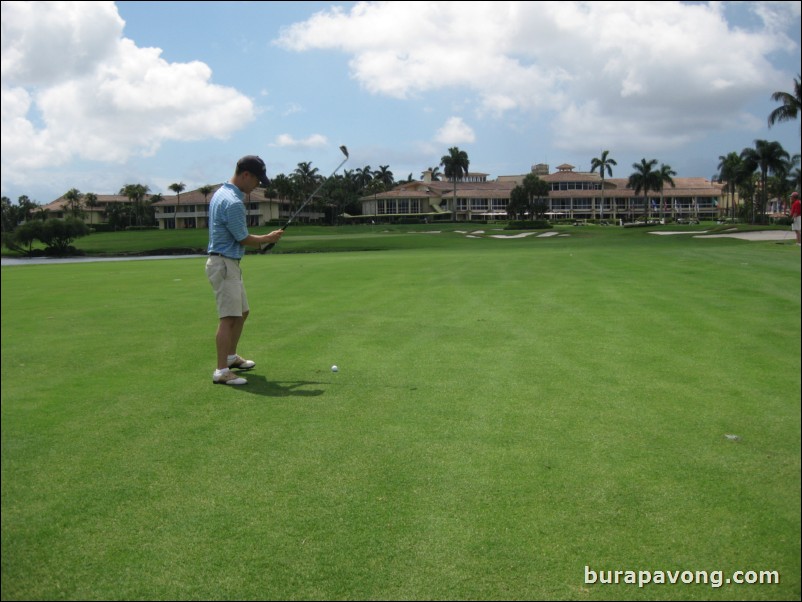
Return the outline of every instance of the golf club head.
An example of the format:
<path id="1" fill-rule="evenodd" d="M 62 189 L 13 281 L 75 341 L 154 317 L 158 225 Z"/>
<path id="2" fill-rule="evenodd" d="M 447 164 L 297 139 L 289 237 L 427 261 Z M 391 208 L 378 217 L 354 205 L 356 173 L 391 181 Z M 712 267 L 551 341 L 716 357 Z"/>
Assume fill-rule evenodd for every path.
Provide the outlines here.
<path id="1" fill-rule="evenodd" d="M 346 158 L 349 158 L 349 154 L 347 149 L 345 145 L 342 145 L 339 147 L 342 153 L 344 154 Z"/>

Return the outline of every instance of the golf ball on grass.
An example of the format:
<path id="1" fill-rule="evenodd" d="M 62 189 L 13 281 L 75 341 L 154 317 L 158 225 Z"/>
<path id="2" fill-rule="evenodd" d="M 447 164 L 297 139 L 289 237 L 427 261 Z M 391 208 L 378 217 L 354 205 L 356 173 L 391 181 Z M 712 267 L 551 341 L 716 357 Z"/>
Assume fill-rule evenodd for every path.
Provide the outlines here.
<path id="1" fill-rule="evenodd" d="M 332 365 L 331 370 L 333 372 L 338 372 L 338 368 L 337 365 Z"/>

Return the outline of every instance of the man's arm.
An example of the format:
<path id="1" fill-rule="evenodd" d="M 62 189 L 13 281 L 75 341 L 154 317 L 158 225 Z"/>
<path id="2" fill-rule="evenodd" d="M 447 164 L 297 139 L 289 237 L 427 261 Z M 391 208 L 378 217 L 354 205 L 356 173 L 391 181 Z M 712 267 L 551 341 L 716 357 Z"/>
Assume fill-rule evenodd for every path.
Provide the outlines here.
<path id="1" fill-rule="evenodd" d="M 241 245 L 259 248 L 263 245 L 278 242 L 284 233 L 284 230 L 279 229 L 263 235 L 258 235 L 250 234 L 245 238 L 239 241 Z"/>

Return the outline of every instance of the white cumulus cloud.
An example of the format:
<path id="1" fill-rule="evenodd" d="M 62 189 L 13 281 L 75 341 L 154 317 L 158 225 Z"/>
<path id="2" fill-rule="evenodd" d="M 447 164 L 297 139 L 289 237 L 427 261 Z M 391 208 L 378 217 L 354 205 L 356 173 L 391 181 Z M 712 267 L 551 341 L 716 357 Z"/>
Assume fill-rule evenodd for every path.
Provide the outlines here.
<path id="1" fill-rule="evenodd" d="M 325 147 L 328 143 L 328 139 L 324 136 L 319 134 L 314 134 L 302 139 L 297 139 L 289 134 L 281 134 L 276 137 L 275 145 L 282 148 L 286 148 L 294 150 L 300 150 Z"/>
<path id="2" fill-rule="evenodd" d="M 223 139 L 255 118 L 253 101 L 232 88 L 213 84 L 209 67 L 202 62 L 173 63 L 166 61 L 158 48 L 140 48 L 122 35 L 124 25 L 114 2 L 3 2 L 2 9 L 2 166 L 4 176 L 20 180 L 36 176 L 29 171 L 66 164 L 76 158 L 120 163 L 132 156 L 153 154 L 167 140 Z"/>
<path id="3" fill-rule="evenodd" d="M 474 113 L 480 118 L 497 118 L 517 112 L 549 121 L 562 146 L 577 151 L 595 151 L 602 144 L 620 149 L 669 148 L 687 143 L 702 132 L 721 131 L 743 121 L 746 105 L 769 90 L 786 89 L 789 78 L 773 67 L 768 57 L 774 53 L 799 54 L 799 44 L 782 32 L 782 24 L 800 17 L 799 2 L 744 3 L 753 10 L 754 24 L 750 29 L 733 26 L 724 15 L 729 3 L 633 2 L 476 2 L 464 3 L 442 2 L 358 2 L 349 11 L 335 6 L 284 29 L 274 43 L 295 52 L 317 49 L 338 50 L 350 56 L 351 76 L 368 92 L 406 100 L 448 87 L 472 92 Z"/>
<path id="4" fill-rule="evenodd" d="M 435 137 L 435 141 L 442 144 L 450 145 L 454 145 L 474 142 L 476 138 L 475 134 L 472 128 L 465 123 L 460 117 L 450 117 L 442 127 L 437 130 Z"/>

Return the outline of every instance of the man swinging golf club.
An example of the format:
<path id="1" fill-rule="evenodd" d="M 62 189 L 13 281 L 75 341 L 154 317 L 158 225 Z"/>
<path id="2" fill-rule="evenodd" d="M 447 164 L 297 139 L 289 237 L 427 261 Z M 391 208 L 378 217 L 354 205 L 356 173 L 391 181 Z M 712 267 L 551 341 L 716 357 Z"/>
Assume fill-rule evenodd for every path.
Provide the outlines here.
<path id="1" fill-rule="evenodd" d="M 238 355 L 237 348 L 244 324 L 249 314 L 249 306 L 243 282 L 240 261 L 247 246 L 259 248 L 263 245 L 277 242 L 283 234 L 283 230 L 279 229 L 264 235 L 256 235 L 248 233 L 244 197 L 260 185 L 265 186 L 269 184 L 264 161 L 257 156 L 249 155 L 238 160 L 233 177 L 216 191 L 209 206 L 209 231 L 208 258 L 204 269 L 215 294 L 219 320 L 216 336 L 217 367 L 213 374 L 213 384 L 244 385 L 247 380 L 231 370 L 251 370 L 255 365 L 254 361 L 245 359 Z"/>

